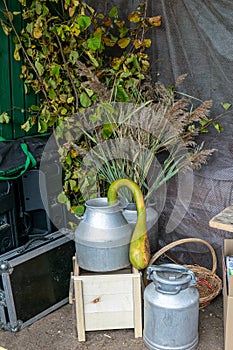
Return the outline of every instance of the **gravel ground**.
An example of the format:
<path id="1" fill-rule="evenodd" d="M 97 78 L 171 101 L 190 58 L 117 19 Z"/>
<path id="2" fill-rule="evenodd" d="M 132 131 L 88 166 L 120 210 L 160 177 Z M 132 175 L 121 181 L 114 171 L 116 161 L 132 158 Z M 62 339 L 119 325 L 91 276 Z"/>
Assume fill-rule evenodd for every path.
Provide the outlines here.
<path id="1" fill-rule="evenodd" d="M 147 349 L 143 343 L 143 338 L 135 339 L 133 330 L 96 331 L 86 333 L 86 342 L 78 342 L 75 326 L 75 314 L 72 305 L 66 305 L 17 333 L 11 333 L 6 331 L 0 330 L 0 345 L 8 350 L 44 350 L 48 349 L 53 350 L 96 350 L 100 349 L 107 350 L 119 350 L 123 349 L 134 350 L 145 350 Z M 200 310 L 199 325 L 199 344 L 197 350 L 223 350 L 223 299 L 221 294 L 216 299 L 212 301 L 210 305 Z"/>

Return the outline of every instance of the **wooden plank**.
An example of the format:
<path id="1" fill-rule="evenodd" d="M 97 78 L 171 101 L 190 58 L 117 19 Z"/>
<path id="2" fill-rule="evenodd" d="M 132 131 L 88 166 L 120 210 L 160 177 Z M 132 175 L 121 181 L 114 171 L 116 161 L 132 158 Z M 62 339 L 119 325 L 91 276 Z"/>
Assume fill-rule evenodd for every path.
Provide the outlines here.
<path id="1" fill-rule="evenodd" d="M 78 266 L 76 262 L 76 256 L 73 256 L 72 258 L 73 272 L 73 276 L 76 275 L 74 276 L 78 275 L 77 270 Z"/>
<path id="2" fill-rule="evenodd" d="M 132 293 L 128 292 L 122 293 L 117 293 L 113 290 L 111 294 L 105 294 L 105 292 L 103 289 L 101 294 L 86 295 L 85 292 L 85 288 L 83 288 L 84 296 L 84 303 L 85 313 L 100 313 L 104 311 L 111 312 L 125 311 L 129 311 L 133 312 L 133 302 Z"/>
<path id="3" fill-rule="evenodd" d="M 92 275 L 86 276 L 74 276 L 74 280 L 82 280 L 86 289 L 85 290 L 85 294 L 88 295 L 93 295 L 93 290 L 95 290 L 95 294 L 97 295 L 102 293 L 107 294 L 112 294 L 113 290 L 116 294 L 118 293 L 123 294 L 128 290 L 132 289 L 131 281 L 132 279 L 132 275 L 125 274 L 125 275 L 120 274 L 118 275 L 108 275 L 90 276 Z"/>
<path id="4" fill-rule="evenodd" d="M 133 292 L 134 312 L 134 330 L 135 338 L 142 337 L 142 314 L 141 289 L 140 276 L 134 276 L 133 281 Z"/>
<path id="5" fill-rule="evenodd" d="M 233 205 L 231 205 L 212 218 L 209 222 L 209 226 L 215 228 L 222 230 L 228 231 L 229 232 L 233 232 Z"/>
<path id="6" fill-rule="evenodd" d="M 69 304 L 73 304 L 74 299 L 75 301 L 74 296 L 74 284 L 73 277 L 73 273 L 71 272 L 70 282 L 69 291 Z"/>
<path id="7" fill-rule="evenodd" d="M 115 329 L 123 329 L 134 328 L 134 322 L 133 315 L 132 311 L 121 311 L 119 312 L 105 312 L 94 314 L 85 314 L 85 319 L 86 331 L 100 330 Z"/>
<path id="8" fill-rule="evenodd" d="M 84 313 L 83 296 L 82 285 L 82 281 L 80 280 L 76 280 L 74 285 L 75 289 L 76 310 L 76 322 L 77 326 L 78 336 L 79 341 L 85 341 L 85 328 Z"/>
<path id="9" fill-rule="evenodd" d="M 83 269 L 79 267 L 80 271 L 80 275 L 85 276 L 97 276 L 104 275 L 102 276 L 117 275 L 121 275 L 126 274 L 130 275 L 132 274 L 132 270 L 131 266 L 129 266 L 123 269 L 111 271 L 105 272 L 98 272 L 88 271 Z M 136 268 L 135 271 L 138 271 Z"/>

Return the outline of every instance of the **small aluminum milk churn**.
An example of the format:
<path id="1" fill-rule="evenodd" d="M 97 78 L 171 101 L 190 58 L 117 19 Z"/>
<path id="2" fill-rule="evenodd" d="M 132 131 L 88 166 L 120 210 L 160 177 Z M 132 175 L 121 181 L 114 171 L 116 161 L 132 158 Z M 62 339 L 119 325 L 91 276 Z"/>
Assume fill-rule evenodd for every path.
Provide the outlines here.
<path id="1" fill-rule="evenodd" d="M 144 328 L 143 337 L 146 347 L 151 350 L 193 350 L 197 348 L 198 342 L 199 301 L 199 293 L 196 287 L 197 279 L 193 271 L 181 265 L 173 264 L 163 264 L 161 265 L 152 265 L 147 268 L 147 279 L 154 281 L 145 288 L 144 297 Z"/>
<path id="2" fill-rule="evenodd" d="M 129 259 L 129 249 L 132 233 L 132 229 L 130 225 L 124 217 L 118 202 L 115 204 L 109 206 L 107 198 L 96 198 L 87 201 L 85 204 L 86 208 L 85 212 L 75 232 L 75 240 L 77 261 L 80 267 L 86 270 L 96 272 L 105 272 L 112 271 L 124 268 L 130 264 Z"/>

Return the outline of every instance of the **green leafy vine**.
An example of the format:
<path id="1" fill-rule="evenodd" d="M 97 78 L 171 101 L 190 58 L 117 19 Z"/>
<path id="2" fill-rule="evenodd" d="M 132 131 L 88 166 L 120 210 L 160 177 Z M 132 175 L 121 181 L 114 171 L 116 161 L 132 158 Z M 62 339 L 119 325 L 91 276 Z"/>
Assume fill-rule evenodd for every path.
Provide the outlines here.
<path id="1" fill-rule="evenodd" d="M 19 34 L 16 30 L 14 24 L 14 16 L 20 16 L 20 12 L 10 12 L 7 5 L 7 0 L 3 0 L 5 7 L 5 20 L 1 20 L 2 28 L 7 35 L 13 32 L 16 38 L 14 58 L 22 61 L 22 70 L 21 74 L 26 92 L 32 90 L 41 97 L 39 105 L 32 105 L 30 109 L 31 115 L 22 128 L 27 132 L 35 124 L 37 124 L 39 133 L 45 133 L 50 127 L 59 126 L 62 134 L 63 120 L 101 100 L 126 102 L 138 98 L 140 85 L 149 69 L 149 58 L 145 51 L 151 44 L 150 39 L 144 37 L 146 32 L 151 26 L 160 26 L 161 16 L 155 17 L 153 24 L 151 19 L 146 18 L 146 3 L 139 6 L 135 12 L 129 14 L 127 22 L 119 17 L 117 7 L 112 8 L 108 14 L 99 13 L 84 1 L 74 0 L 34 0 L 29 3 L 25 0 L 17 0 L 21 3 L 24 26 Z"/>

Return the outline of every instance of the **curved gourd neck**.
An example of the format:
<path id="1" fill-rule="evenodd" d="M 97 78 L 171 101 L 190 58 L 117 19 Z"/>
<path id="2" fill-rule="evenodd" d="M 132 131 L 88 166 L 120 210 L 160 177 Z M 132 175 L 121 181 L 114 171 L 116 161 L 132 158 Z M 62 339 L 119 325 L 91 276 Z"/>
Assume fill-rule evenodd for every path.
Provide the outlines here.
<path id="1" fill-rule="evenodd" d="M 146 220 L 146 212 L 144 200 L 140 187 L 135 183 L 128 179 L 126 179 L 122 178 L 124 179 L 119 179 L 114 182 L 109 188 L 108 195 L 108 201 L 109 205 L 113 205 L 117 200 L 117 193 L 120 188 L 125 187 L 129 188 L 132 191 L 133 195 L 136 205 L 137 213 L 143 220 L 144 215 Z"/>

